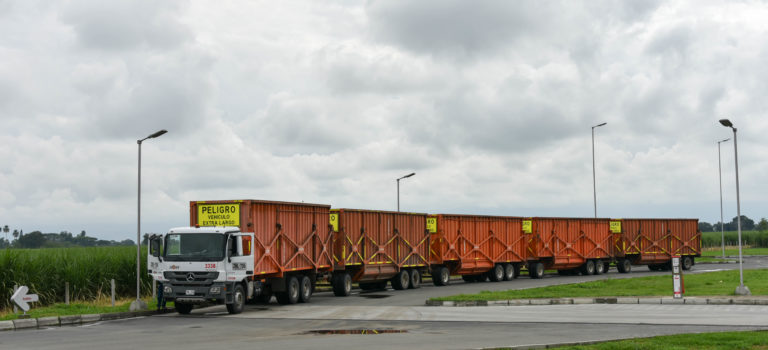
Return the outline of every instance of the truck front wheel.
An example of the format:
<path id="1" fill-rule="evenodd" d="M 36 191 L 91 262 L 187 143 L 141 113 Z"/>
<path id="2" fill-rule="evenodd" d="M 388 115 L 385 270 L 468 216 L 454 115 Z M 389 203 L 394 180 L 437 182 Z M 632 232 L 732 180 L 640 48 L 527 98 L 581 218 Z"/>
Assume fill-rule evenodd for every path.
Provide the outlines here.
<path id="1" fill-rule="evenodd" d="M 229 304 L 226 304 L 226 308 L 230 314 L 238 314 L 242 312 L 244 308 L 245 300 L 245 295 L 244 290 L 241 284 L 236 284 L 234 288 L 233 295 L 233 303 Z"/>

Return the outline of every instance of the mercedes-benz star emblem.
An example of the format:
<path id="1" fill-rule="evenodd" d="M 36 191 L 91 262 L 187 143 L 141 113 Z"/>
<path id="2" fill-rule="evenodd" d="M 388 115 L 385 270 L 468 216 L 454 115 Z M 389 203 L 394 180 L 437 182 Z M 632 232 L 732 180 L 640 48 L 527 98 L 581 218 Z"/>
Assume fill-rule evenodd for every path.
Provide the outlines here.
<path id="1" fill-rule="evenodd" d="M 194 281 L 195 279 L 195 275 L 192 273 L 188 273 L 186 277 L 186 280 L 190 282 Z"/>

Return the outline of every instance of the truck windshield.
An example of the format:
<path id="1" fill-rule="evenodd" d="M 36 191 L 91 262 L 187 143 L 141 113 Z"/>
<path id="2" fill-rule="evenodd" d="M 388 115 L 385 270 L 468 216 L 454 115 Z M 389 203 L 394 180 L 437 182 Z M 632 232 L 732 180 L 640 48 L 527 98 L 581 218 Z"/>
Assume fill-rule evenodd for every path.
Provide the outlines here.
<path id="1" fill-rule="evenodd" d="M 222 234 L 210 233 L 212 234 L 203 234 L 195 233 L 193 234 L 168 234 L 166 237 L 164 258 L 169 261 L 219 261 L 223 260 L 225 252 L 226 236 Z"/>

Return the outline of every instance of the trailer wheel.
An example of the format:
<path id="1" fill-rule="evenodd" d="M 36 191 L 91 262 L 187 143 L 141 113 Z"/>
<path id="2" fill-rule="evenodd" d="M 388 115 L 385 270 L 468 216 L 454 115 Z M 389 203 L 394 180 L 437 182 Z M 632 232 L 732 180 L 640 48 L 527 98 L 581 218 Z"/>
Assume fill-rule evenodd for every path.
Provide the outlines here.
<path id="1" fill-rule="evenodd" d="M 603 273 L 608 273 L 610 269 L 610 262 L 606 261 L 607 262 L 603 262 Z"/>
<path id="2" fill-rule="evenodd" d="M 181 303 L 177 302 L 175 304 L 175 308 L 178 313 L 184 315 L 190 314 L 193 308 L 192 304 Z"/>
<path id="3" fill-rule="evenodd" d="M 351 291 L 351 283 L 352 285 L 351 277 L 348 273 L 344 272 L 344 273 L 335 274 L 332 278 L 332 283 L 333 291 L 335 296 L 346 296 L 350 295 Z"/>
<path id="4" fill-rule="evenodd" d="M 300 297 L 299 302 L 306 303 L 310 301 L 313 291 L 313 284 L 311 280 L 308 276 L 302 276 L 300 284 Z"/>
<path id="5" fill-rule="evenodd" d="M 242 312 L 244 308 L 245 300 L 245 294 L 242 285 L 238 283 L 235 285 L 233 293 L 233 303 L 229 304 L 226 304 L 227 311 L 231 314 L 238 314 Z"/>
<path id="6" fill-rule="evenodd" d="M 521 264 L 519 263 L 515 263 L 517 264 L 513 264 L 514 272 L 514 277 L 515 279 L 519 277 L 520 276 Z"/>
<path id="7" fill-rule="evenodd" d="M 276 293 L 276 298 L 279 304 L 286 305 L 295 304 L 299 301 L 300 289 L 299 280 L 294 276 L 290 276 L 286 282 L 286 291 Z"/>
<path id="8" fill-rule="evenodd" d="M 444 286 L 449 284 L 450 278 L 450 272 L 448 268 L 443 266 L 441 266 L 434 269 L 433 270 L 432 280 L 434 285 L 439 286 Z"/>
<path id="9" fill-rule="evenodd" d="M 594 274 L 597 275 L 603 274 L 605 271 L 605 266 L 602 261 L 597 261 L 593 264 L 595 265 L 595 270 Z"/>
<path id="10" fill-rule="evenodd" d="M 504 280 L 504 267 L 500 264 L 496 264 L 487 274 L 490 281 L 495 282 L 499 282 Z"/>
<path id="11" fill-rule="evenodd" d="M 621 273 L 629 273 L 631 270 L 631 263 L 629 259 L 622 259 L 617 262 L 617 270 Z"/>
<path id="12" fill-rule="evenodd" d="M 402 269 L 398 274 L 394 276 L 392 280 L 391 280 L 393 288 L 397 290 L 401 290 L 408 289 L 410 280 L 410 274 L 409 276 L 408 270 Z"/>
<path id="13" fill-rule="evenodd" d="M 529 274 L 531 278 L 536 279 L 540 279 L 543 277 L 545 269 L 543 263 L 539 262 L 536 262 L 531 265 L 529 265 Z"/>
<path id="14" fill-rule="evenodd" d="M 420 288 L 421 282 L 421 275 L 419 271 L 415 269 L 414 270 L 410 270 L 410 284 L 409 288 L 412 289 L 416 289 Z"/>
<path id="15" fill-rule="evenodd" d="M 476 282 L 474 275 L 462 275 L 461 277 L 463 281 L 467 283 L 471 283 Z"/>
<path id="16" fill-rule="evenodd" d="M 689 256 L 684 256 L 682 259 L 682 266 L 683 270 L 690 270 L 694 264 L 694 262 L 693 257 Z"/>
<path id="17" fill-rule="evenodd" d="M 595 273 L 595 266 L 594 261 L 590 260 L 589 260 L 581 266 L 581 271 L 583 275 L 591 275 Z"/>
<path id="18" fill-rule="evenodd" d="M 503 265 L 504 271 L 504 280 L 507 281 L 513 280 L 516 276 L 515 275 L 515 269 L 513 265 L 511 264 L 505 264 Z"/>

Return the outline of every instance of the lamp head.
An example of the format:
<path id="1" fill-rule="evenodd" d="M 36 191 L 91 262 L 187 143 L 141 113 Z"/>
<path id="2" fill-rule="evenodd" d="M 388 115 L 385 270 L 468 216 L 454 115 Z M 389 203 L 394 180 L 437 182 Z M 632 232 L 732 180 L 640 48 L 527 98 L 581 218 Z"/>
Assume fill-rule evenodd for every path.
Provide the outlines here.
<path id="1" fill-rule="evenodd" d="M 147 137 L 150 138 L 155 138 L 160 136 L 168 132 L 164 129 L 161 130 L 154 133 Z"/>
<path id="2" fill-rule="evenodd" d="M 719 121 L 723 126 L 728 127 L 733 127 L 733 125 L 730 120 L 726 119 L 720 119 Z"/>

